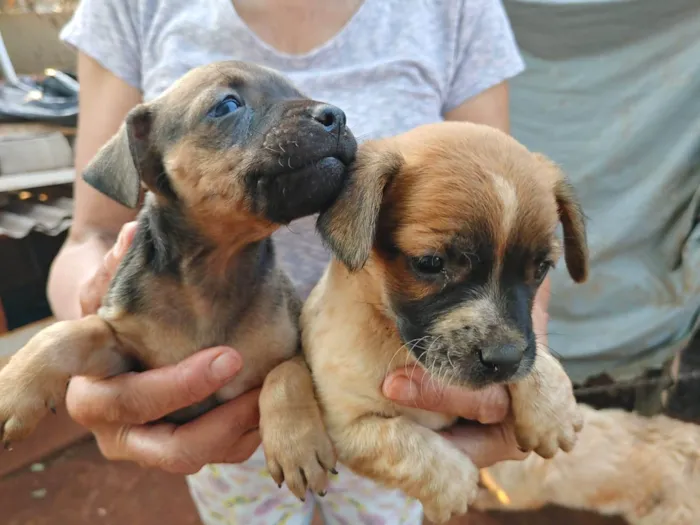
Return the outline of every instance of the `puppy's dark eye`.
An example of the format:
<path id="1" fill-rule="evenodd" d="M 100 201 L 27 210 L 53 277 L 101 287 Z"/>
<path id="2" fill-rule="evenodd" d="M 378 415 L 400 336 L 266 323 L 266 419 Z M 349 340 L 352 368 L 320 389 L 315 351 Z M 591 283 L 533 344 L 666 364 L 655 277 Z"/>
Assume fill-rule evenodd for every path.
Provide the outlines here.
<path id="1" fill-rule="evenodd" d="M 431 256 L 412 257 L 411 262 L 413 267 L 418 273 L 429 275 L 435 275 L 441 273 L 444 268 L 444 259 L 436 255 L 429 255 Z"/>
<path id="2" fill-rule="evenodd" d="M 538 284 L 542 282 L 553 265 L 552 265 L 551 261 L 546 260 L 540 261 L 537 265 L 535 269 L 534 278 Z"/>
<path id="3" fill-rule="evenodd" d="M 241 103 L 235 97 L 231 96 L 227 96 L 213 108 L 209 113 L 210 117 L 218 118 L 223 117 L 238 110 L 241 106 Z"/>

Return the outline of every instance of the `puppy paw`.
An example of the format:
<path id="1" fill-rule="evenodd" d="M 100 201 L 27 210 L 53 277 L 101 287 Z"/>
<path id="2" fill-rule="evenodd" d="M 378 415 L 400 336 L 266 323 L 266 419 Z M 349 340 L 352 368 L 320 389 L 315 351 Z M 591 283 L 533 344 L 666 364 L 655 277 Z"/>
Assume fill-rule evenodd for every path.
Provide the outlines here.
<path id="1" fill-rule="evenodd" d="M 30 435 L 43 417 L 50 411 L 55 413 L 56 406 L 59 404 L 59 400 L 51 394 L 51 389 L 46 388 L 46 384 L 39 386 L 40 382 L 32 382 L 32 386 L 24 386 L 0 373 L 0 439 L 6 448 L 10 448 L 11 443 L 20 441 Z"/>
<path id="2" fill-rule="evenodd" d="M 307 490 L 324 497 L 328 486 L 328 473 L 337 474 L 335 468 L 337 460 L 336 453 L 324 425 L 319 410 L 309 410 L 271 413 L 261 420 L 261 434 L 263 448 L 269 473 L 280 487 L 284 482 L 294 495 L 304 502 Z"/>
<path id="3" fill-rule="evenodd" d="M 437 525 L 447 522 L 453 518 L 466 514 L 470 505 L 475 499 L 478 493 L 479 472 L 476 466 L 463 454 L 455 463 L 449 463 L 453 458 L 441 458 L 439 465 L 439 476 L 427 483 L 420 498 L 425 516 L 429 521 Z"/>
<path id="4" fill-rule="evenodd" d="M 538 354 L 534 370 L 530 377 L 510 387 L 515 425 L 515 434 L 519 447 L 526 452 L 532 451 L 546 459 L 552 458 L 560 449 L 566 452 L 571 451 L 575 445 L 578 433 L 583 428 L 583 418 L 574 395 L 571 381 L 559 363 L 549 354 Z"/>

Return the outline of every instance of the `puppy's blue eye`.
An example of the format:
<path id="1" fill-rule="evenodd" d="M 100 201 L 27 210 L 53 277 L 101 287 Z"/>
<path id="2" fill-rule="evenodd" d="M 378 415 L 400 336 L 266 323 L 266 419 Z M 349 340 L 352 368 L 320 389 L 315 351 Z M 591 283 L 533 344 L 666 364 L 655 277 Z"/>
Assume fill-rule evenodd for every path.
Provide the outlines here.
<path id="1" fill-rule="evenodd" d="M 432 255 L 428 256 L 424 256 L 412 258 L 413 267 L 420 273 L 430 275 L 440 274 L 444 268 L 444 259 L 436 255 Z"/>
<path id="2" fill-rule="evenodd" d="M 241 107 L 241 103 L 233 96 L 227 96 L 210 111 L 210 116 L 217 118 L 223 117 L 229 114 L 234 112 Z"/>

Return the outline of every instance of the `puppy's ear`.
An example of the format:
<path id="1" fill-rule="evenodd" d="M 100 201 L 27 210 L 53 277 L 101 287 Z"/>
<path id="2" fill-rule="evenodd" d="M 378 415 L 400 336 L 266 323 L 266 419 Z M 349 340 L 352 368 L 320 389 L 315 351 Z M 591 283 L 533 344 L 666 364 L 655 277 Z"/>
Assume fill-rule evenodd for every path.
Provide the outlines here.
<path id="1" fill-rule="evenodd" d="M 403 158 L 398 154 L 371 143 L 366 143 L 360 147 L 355 161 L 351 167 L 349 175 L 339 196 L 329 208 L 320 214 L 317 223 L 317 230 L 334 255 L 352 272 L 360 270 L 369 258 L 374 243 L 378 218 L 383 198 L 385 188 L 395 174 L 401 169 Z"/>
<path id="2" fill-rule="evenodd" d="M 564 239 L 565 259 L 568 271 L 574 281 L 580 283 L 587 281 L 589 270 L 589 256 L 584 214 L 574 189 L 561 169 L 552 160 L 541 154 L 536 154 L 537 158 L 544 163 L 553 175 L 553 189 L 558 208 L 559 217 L 563 227 Z"/>
<path id="3" fill-rule="evenodd" d="M 159 157 L 152 147 L 151 134 L 153 116 L 151 110 L 142 103 L 130 111 L 118 131 L 97 153 L 82 173 L 83 179 L 92 187 L 119 203 L 130 208 L 136 208 L 140 199 L 142 181 L 149 185 L 156 180 L 162 169 L 162 165 Z"/>

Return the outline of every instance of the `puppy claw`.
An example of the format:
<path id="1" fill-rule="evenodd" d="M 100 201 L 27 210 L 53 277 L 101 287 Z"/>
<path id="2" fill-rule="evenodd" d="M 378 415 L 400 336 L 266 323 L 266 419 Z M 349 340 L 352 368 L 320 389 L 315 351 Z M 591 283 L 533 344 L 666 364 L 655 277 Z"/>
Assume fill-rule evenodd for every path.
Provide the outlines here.
<path id="1" fill-rule="evenodd" d="M 335 466 L 337 461 L 334 448 L 326 432 L 320 417 L 310 417 L 302 425 L 298 416 L 293 419 L 286 415 L 277 417 L 269 417 L 265 422 L 262 433 L 263 448 L 268 465 L 268 470 L 278 484 L 285 483 L 293 494 L 303 501 L 308 490 L 313 494 L 325 493 L 328 487 L 329 473 L 337 473 Z"/>
<path id="2" fill-rule="evenodd" d="M 270 475 L 273 479 L 276 484 L 281 488 L 281 487 L 284 482 L 284 475 L 283 471 L 279 465 L 279 464 L 273 461 L 267 461 L 267 469 Z"/>

